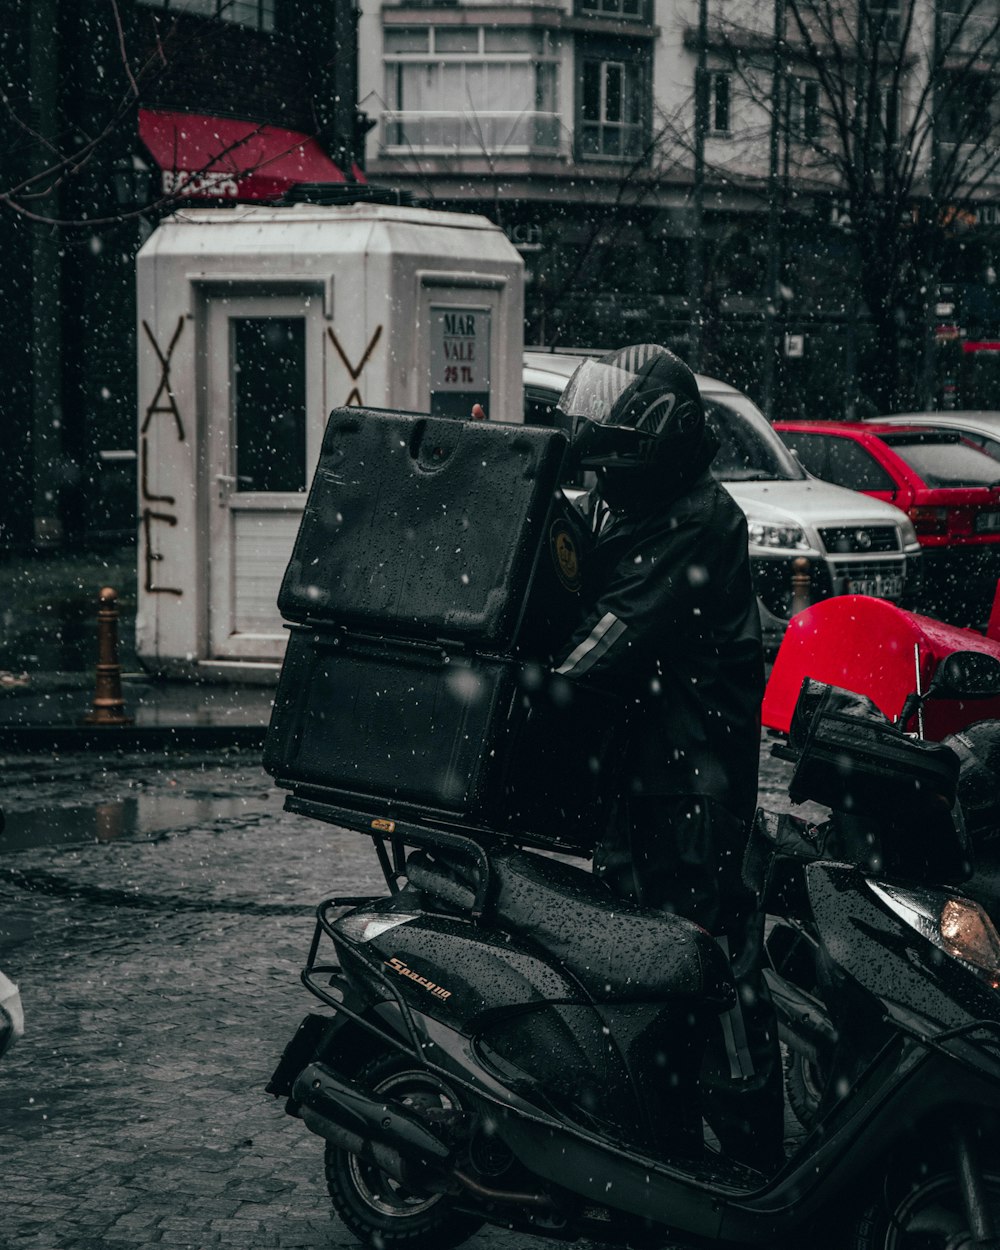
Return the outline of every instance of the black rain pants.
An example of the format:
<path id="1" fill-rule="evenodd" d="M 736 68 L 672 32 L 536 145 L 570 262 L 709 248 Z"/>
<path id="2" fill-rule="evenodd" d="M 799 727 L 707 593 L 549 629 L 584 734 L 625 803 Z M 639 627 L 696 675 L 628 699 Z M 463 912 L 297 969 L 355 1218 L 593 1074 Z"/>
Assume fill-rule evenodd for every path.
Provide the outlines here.
<path id="1" fill-rule="evenodd" d="M 764 916 L 755 897 L 742 883 L 742 862 L 748 830 L 730 810 L 704 796 L 630 796 L 612 830 L 595 852 L 594 869 L 616 896 L 693 920 L 725 944 L 731 962 L 741 1011 L 722 1016 L 708 1040 L 701 1078 L 703 1114 L 727 1155 L 762 1170 L 773 1171 L 783 1160 L 784 1101 L 781 1062 L 774 1008 L 762 974 Z"/>

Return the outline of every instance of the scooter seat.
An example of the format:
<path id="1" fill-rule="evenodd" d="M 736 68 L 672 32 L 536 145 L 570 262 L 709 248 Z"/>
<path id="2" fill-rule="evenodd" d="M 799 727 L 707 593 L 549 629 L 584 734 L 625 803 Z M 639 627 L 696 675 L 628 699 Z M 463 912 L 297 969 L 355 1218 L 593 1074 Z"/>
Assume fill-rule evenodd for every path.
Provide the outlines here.
<path id="1" fill-rule="evenodd" d="M 726 1008 L 733 1004 L 735 997 L 728 961 L 719 945 L 703 928 L 681 917 L 647 909 L 614 898 L 600 880 L 590 873 L 557 860 L 524 851 L 503 851 L 490 855 L 491 876 L 486 921 L 538 943 L 582 984 L 594 1001 L 614 1002 L 686 997 Z M 454 909 L 471 910 L 476 885 L 476 868 L 458 857 L 440 852 L 416 851 L 406 860 L 409 883 Z"/>

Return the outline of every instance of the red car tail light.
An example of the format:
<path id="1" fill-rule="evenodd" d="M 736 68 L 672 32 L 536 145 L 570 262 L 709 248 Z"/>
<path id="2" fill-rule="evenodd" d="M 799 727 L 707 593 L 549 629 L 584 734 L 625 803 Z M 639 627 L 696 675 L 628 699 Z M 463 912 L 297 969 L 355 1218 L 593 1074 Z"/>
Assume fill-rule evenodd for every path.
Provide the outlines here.
<path id="1" fill-rule="evenodd" d="M 918 506 L 912 506 L 907 512 L 918 535 L 943 535 L 947 533 L 948 525 L 948 509 L 944 507 Z"/>

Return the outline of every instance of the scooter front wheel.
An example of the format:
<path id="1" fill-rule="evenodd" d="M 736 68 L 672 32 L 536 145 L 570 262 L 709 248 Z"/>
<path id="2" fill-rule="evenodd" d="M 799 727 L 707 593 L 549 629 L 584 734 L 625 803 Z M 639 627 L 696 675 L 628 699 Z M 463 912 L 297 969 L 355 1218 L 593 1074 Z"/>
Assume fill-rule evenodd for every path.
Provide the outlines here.
<path id="1" fill-rule="evenodd" d="M 785 1086 L 791 1108 L 800 1125 L 807 1130 L 813 1127 L 817 1119 L 824 1086 L 824 1075 L 820 1068 L 814 1061 L 791 1049 L 786 1057 L 785 1068 Z"/>
<path id="2" fill-rule="evenodd" d="M 448 1250 L 461 1244 L 482 1226 L 483 1220 L 455 1209 L 446 1194 L 412 1190 L 374 1164 L 328 1142 L 325 1155 L 326 1181 L 332 1204 L 346 1227 L 363 1242 L 383 1250 L 395 1247 L 408 1250 Z M 457 1094 L 443 1082 L 402 1054 L 386 1054 L 369 1063 L 357 1076 L 358 1082 L 372 1093 L 411 1110 L 424 1108 L 461 1109 Z"/>
<path id="3" fill-rule="evenodd" d="M 872 1202 L 855 1222 L 853 1234 L 846 1244 L 850 1250 L 948 1250 L 952 1247 L 979 1244 L 973 1241 L 957 1172 L 947 1168 L 932 1168 L 912 1169 L 904 1184 L 888 1185 L 876 1201 Z M 982 1184 L 990 1221 L 995 1229 L 1000 1229 L 1000 1172 L 995 1161 L 991 1161 L 982 1174 Z"/>

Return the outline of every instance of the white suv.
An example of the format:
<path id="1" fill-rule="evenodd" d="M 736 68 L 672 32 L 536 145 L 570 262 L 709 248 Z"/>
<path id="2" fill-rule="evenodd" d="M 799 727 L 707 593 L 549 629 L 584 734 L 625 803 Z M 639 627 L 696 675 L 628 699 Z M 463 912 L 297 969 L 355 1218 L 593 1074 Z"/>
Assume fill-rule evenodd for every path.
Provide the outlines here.
<path id="1" fill-rule="evenodd" d="M 747 515 L 751 561 L 766 643 L 772 649 L 779 643 L 792 610 L 792 561 L 801 556 L 808 560 L 810 601 L 846 593 L 866 594 L 906 605 L 913 602 L 920 578 L 920 547 L 911 521 L 900 509 L 857 492 L 834 486 L 808 475 L 751 400 L 731 385 L 698 375 L 698 381 L 708 420 L 722 445 L 710 468 Z M 559 424 L 555 406 L 570 376 L 585 354 L 528 349 L 524 354 L 525 422 L 532 424 Z"/>

